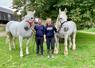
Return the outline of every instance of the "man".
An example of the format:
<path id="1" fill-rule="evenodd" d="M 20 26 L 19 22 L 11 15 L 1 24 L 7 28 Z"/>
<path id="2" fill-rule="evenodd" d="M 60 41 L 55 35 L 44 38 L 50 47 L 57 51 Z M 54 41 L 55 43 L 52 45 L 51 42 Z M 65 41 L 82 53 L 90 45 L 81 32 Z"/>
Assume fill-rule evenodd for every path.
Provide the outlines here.
<path id="1" fill-rule="evenodd" d="M 43 54 L 43 46 L 44 36 L 45 28 L 43 24 L 42 26 L 42 19 L 39 18 L 38 20 L 38 24 L 37 25 L 36 24 L 34 28 L 36 32 L 36 52 L 38 55 L 40 51 L 42 56 Z"/>

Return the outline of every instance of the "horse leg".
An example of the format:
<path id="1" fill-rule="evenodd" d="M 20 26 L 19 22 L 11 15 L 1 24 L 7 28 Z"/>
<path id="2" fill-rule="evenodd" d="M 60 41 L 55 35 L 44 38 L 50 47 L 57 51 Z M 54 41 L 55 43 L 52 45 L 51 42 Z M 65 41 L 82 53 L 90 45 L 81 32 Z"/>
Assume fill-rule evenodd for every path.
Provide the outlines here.
<path id="1" fill-rule="evenodd" d="M 72 46 L 72 43 L 70 35 L 69 37 L 69 48 L 73 47 Z"/>
<path id="2" fill-rule="evenodd" d="M 29 45 L 30 39 L 31 38 L 27 39 L 26 48 L 26 53 L 28 56 L 29 52 Z"/>
<path id="3" fill-rule="evenodd" d="M 15 37 L 13 37 L 13 47 L 15 50 Z"/>
<path id="4" fill-rule="evenodd" d="M 55 42 L 54 53 L 57 54 L 58 54 L 59 50 L 59 39 L 56 35 L 55 37 Z"/>
<path id="5" fill-rule="evenodd" d="M 75 45 L 76 39 L 75 41 L 76 37 L 76 33 L 73 33 L 73 45 L 72 49 L 75 50 L 76 50 L 76 43 Z"/>
<path id="6" fill-rule="evenodd" d="M 11 45 L 11 39 L 9 37 L 9 50 L 11 51 L 12 50 Z"/>
<path id="7" fill-rule="evenodd" d="M 22 45 L 22 40 L 24 39 L 20 36 L 19 35 L 19 39 L 20 51 L 20 57 L 23 57 Z"/>
<path id="8" fill-rule="evenodd" d="M 64 50 L 64 54 L 65 56 L 68 55 L 68 50 L 67 46 L 68 36 L 66 35 L 64 39 L 64 47 L 65 45 Z"/>
<path id="9" fill-rule="evenodd" d="M 11 46 L 12 38 L 11 34 L 8 32 L 7 34 L 6 43 L 9 43 L 9 51 L 13 50 L 12 49 Z"/>

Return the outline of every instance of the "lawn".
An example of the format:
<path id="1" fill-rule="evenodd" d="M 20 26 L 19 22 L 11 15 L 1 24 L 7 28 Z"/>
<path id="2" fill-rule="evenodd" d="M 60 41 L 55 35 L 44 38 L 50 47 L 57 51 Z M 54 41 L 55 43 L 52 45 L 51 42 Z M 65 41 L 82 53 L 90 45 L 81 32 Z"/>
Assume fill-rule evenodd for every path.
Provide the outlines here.
<path id="1" fill-rule="evenodd" d="M 16 46 L 16 49 L 11 51 L 8 50 L 8 45 L 6 45 L 5 40 L 5 38 L 4 37 L 0 37 L 0 68 L 95 68 L 95 35 L 92 35 L 84 33 L 77 33 L 77 50 L 75 51 L 71 51 L 73 50 L 69 49 L 69 54 L 68 56 L 64 56 L 63 53 L 63 48 L 62 44 L 64 43 L 60 43 L 61 49 L 59 54 L 54 56 L 56 57 L 53 59 L 48 59 L 47 57 L 46 50 L 46 46 L 44 42 L 44 49 L 45 53 L 44 56 L 37 56 L 35 53 L 35 48 L 33 52 L 33 45 L 35 45 L 31 43 L 33 43 L 33 39 L 31 39 L 30 51 L 30 55 L 26 56 L 24 52 L 24 57 L 22 58 L 19 57 L 19 46 Z M 25 44 L 23 48 L 23 49 L 25 53 Z M 18 43 L 15 44 L 18 45 Z"/>
<path id="2" fill-rule="evenodd" d="M 95 32 L 95 28 L 91 28 L 87 29 L 81 30 L 79 31 L 91 32 Z"/>

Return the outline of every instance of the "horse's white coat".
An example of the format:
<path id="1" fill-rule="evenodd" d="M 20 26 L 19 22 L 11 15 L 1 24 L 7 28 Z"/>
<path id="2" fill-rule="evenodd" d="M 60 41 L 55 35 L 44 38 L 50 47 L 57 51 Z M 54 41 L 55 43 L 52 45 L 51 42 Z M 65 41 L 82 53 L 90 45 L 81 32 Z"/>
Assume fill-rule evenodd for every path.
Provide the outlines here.
<path id="1" fill-rule="evenodd" d="M 58 15 L 58 18 L 57 17 L 56 26 L 59 31 L 59 32 L 55 34 L 56 46 L 55 46 L 55 53 L 58 53 L 58 49 L 59 49 L 59 38 L 64 38 L 64 46 L 66 46 L 64 47 L 64 55 L 68 55 L 68 48 L 67 45 L 68 45 L 68 40 L 69 40 L 69 46 L 71 48 L 72 47 L 73 50 L 75 50 L 76 49 L 75 39 L 76 39 L 76 31 L 77 31 L 77 27 L 76 27 L 76 24 L 73 21 L 67 21 L 67 15 L 66 15 L 67 10 L 66 9 L 64 11 L 62 11 L 59 9 L 59 15 Z M 63 23 L 63 24 L 62 23 Z M 61 25 L 62 25 L 62 26 Z M 61 27 L 60 27 L 61 26 Z"/>
<path id="2" fill-rule="evenodd" d="M 59 31 L 59 33 L 63 35 L 66 34 L 71 35 L 73 33 L 71 32 L 76 32 L 76 24 L 72 21 L 68 21 L 66 22 L 62 25 L 62 26 Z M 66 27 L 68 28 L 68 31 L 64 31 L 65 26 Z"/>
<path id="3" fill-rule="evenodd" d="M 29 42 L 32 35 L 32 30 L 29 23 L 28 24 L 27 20 L 31 20 L 31 17 L 34 17 L 34 13 L 36 12 L 29 12 L 24 18 L 24 20 L 20 22 L 15 21 L 11 21 L 7 23 L 6 28 L 7 38 L 8 40 L 6 41 L 9 41 L 9 50 L 13 49 L 11 48 L 12 44 L 15 49 L 15 45 L 14 41 L 17 36 L 19 39 L 20 55 L 21 58 L 23 56 L 22 43 L 24 41 L 22 41 L 25 37 L 27 39 L 26 48 L 26 54 L 29 54 L 29 49 L 28 51 L 29 46 Z M 25 30 L 25 27 L 29 28 L 27 29 L 29 30 Z M 33 23 L 33 22 L 32 21 L 32 23 Z"/>
<path id="4" fill-rule="evenodd" d="M 32 35 L 32 31 L 28 23 L 24 21 L 23 22 L 11 21 L 7 23 L 9 24 L 6 25 L 6 30 L 7 32 L 11 32 L 11 33 L 14 37 L 18 37 L 19 35 L 23 37 L 30 37 Z M 26 31 L 24 28 L 25 27 L 29 27 L 30 29 Z"/>

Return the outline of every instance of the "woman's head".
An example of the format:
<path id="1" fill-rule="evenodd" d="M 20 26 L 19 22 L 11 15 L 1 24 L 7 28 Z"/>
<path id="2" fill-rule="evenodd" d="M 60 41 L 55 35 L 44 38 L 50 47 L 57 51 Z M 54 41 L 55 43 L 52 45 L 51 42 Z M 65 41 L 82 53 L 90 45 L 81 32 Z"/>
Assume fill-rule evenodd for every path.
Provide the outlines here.
<path id="1" fill-rule="evenodd" d="M 47 18 L 46 21 L 46 25 L 51 25 L 52 23 L 52 22 L 51 18 Z"/>

